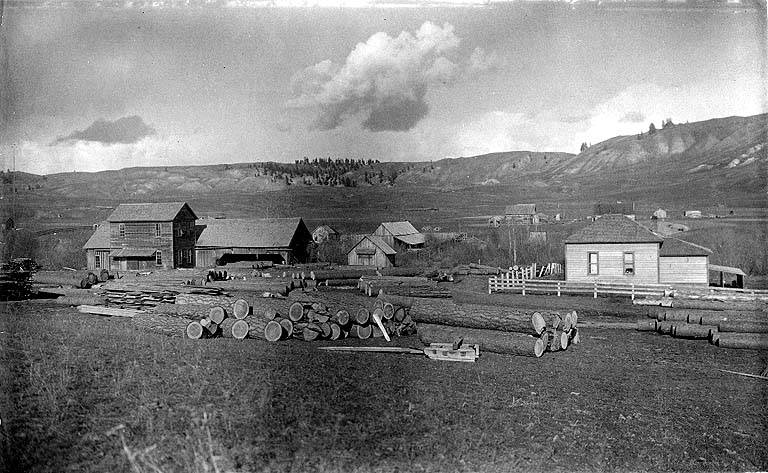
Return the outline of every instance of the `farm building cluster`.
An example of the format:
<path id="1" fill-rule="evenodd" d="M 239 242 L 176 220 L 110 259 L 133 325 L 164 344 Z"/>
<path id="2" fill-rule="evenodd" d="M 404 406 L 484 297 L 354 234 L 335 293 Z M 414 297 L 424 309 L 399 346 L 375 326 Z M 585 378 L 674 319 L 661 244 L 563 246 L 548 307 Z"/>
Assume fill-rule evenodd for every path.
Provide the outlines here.
<path id="1" fill-rule="evenodd" d="M 88 270 L 133 270 L 188 268 L 203 268 L 235 262 L 251 261 L 284 264 L 305 263 L 309 256 L 309 245 L 339 238 L 339 232 L 328 225 L 319 225 L 311 234 L 302 218 L 239 219 L 199 218 L 187 203 L 181 202 L 164 203 L 140 203 L 120 204 L 105 221 L 97 225 L 94 233 L 85 244 Z M 383 223 L 370 235 L 363 235 L 348 252 L 349 264 L 382 267 L 393 266 L 396 252 L 422 248 L 426 238 L 408 221 Z"/>

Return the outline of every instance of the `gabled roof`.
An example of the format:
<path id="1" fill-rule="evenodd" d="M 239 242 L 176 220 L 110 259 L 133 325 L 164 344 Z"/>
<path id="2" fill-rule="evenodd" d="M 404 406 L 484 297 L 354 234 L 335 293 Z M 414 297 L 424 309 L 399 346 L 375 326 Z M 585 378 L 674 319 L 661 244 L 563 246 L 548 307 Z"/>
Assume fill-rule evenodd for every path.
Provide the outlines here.
<path id="1" fill-rule="evenodd" d="M 324 229 L 330 234 L 338 234 L 338 231 L 334 229 L 334 228 L 327 224 L 323 224 L 318 226 L 312 231 L 313 234 L 319 230 Z"/>
<path id="2" fill-rule="evenodd" d="M 367 239 L 371 241 L 374 245 L 380 249 L 387 255 L 393 255 L 397 253 L 391 246 L 384 241 L 381 237 L 372 235 L 365 235 L 353 246 L 348 253 L 354 251 L 356 247 L 358 247 L 363 240 Z"/>
<path id="3" fill-rule="evenodd" d="M 534 215 L 536 212 L 536 204 L 514 204 L 506 207 L 505 210 L 505 215 Z"/>
<path id="4" fill-rule="evenodd" d="M 101 222 L 93 234 L 84 245 L 82 249 L 108 249 L 110 246 L 109 222 Z"/>
<path id="5" fill-rule="evenodd" d="M 662 244 L 658 255 L 662 257 L 683 256 L 708 256 L 712 254 L 712 251 L 704 247 L 676 238 L 665 238 Z"/>
<path id="6" fill-rule="evenodd" d="M 631 219 L 622 215 L 607 215 L 598 219 L 594 222 L 568 237 L 564 243 L 660 243 L 664 240 L 659 236 L 643 226 Z"/>
<path id="7" fill-rule="evenodd" d="M 308 232 L 301 218 L 246 219 L 205 219 L 196 221 L 196 225 L 204 226 L 196 243 L 196 247 L 228 247 L 251 248 L 288 248 L 295 235 L 302 227 Z"/>
<path id="8" fill-rule="evenodd" d="M 185 206 L 194 219 L 198 218 L 185 202 L 167 202 L 165 203 L 125 203 L 118 206 L 107 219 L 110 222 L 135 222 L 140 221 L 144 222 L 161 221 L 172 221 Z"/>
<path id="9" fill-rule="evenodd" d="M 419 233 L 417 229 L 408 221 L 401 221 L 399 222 L 382 222 L 381 225 L 390 233 L 395 236 L 410 235 Z"/>
<path id="10" fill-rule="evenodd" d="M 421 232 L 416 234 L 405 235 L 395 236 L 394 238 L 408 245 L 416 245 L 425 244 L 426 238 Z"/>

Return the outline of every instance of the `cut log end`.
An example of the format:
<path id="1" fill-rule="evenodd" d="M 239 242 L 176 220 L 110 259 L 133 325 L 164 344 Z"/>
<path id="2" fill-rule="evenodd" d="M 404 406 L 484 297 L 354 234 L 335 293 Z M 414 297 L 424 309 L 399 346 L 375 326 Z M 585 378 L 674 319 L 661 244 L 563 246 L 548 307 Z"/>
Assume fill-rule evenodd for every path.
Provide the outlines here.
<path id="1" fill-rule="evenodd" d="M 248 324 L 245 320 L 238 320 L 234 322 L 231 328 L 231 333 L 234 339 L 244 339 L 247 337 L 249 329 L 250 328 Z"/>
<path id="2" fill-rule="evenodd" d="M 274 342 L 278 341 L 282 338 L 283 334 L 283 328 L 281 324 L 271 319 L 266 325 L 264 329 L 264 334 L 267 341 Z"/>
<path id="3" fill-rule="evenodd" d="M 233 316 L 237 319 L 243 319 L 249 315 L 251 309 L 249 304 L 246 300 L 242 299 L 238 299 L 233 303 L 232 310 Z"/>
<path id="4" fill-rule="evenodd" d="M 304 309 L 302 304 L 298 302 L 294 302 L 289 308 L 288 314 L 290 321 L 297 322 L 301 320 L 304 314 Z"/>
<path id="5" fill-rule="evenodd" d="M 186 334 L 188 338 L 193 339 L 198 339 L 202 338 L 203 332 L 203 327 L 199 322 L 193 321 L 187 325 L 186 330 Z"/>
<path id="6" fill-rule="evenodd" d="M 221 324 L 226 317 L 226 312 L 224 308 L 219 306 L 211 308 L 209 312 L 208 319 L 212 321 L 213 323 L 217 324 Z"/>
<path id="7" fill-rule="evenodd" d="M 534 331 L 540 334 L 544 332 L 547 326 L 546 322 L 542 314 L 538 312 L 534 312 L 531 316 L 531 321 Z"/>

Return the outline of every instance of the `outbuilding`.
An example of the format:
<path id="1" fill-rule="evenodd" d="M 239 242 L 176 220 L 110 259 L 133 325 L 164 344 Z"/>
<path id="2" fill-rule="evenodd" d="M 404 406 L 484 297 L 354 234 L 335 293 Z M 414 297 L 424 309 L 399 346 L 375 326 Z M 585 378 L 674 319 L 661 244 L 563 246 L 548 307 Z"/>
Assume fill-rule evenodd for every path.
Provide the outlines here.
<path id="1" fill-rule="evenodd" d="M 280 264 L 304 263 L 308 257 L 308 245 L 312 240 L 312 236 L 301 218 L 245 219 L 202 219 L 197 221 L 198 237 L 195 250 L 197 266 L 202 268 L 239 261 L 269 261 Z"/>
<path id="2" fill-rule="evenodd" d="M 505 219 L 508 223 L 518 225 L 531 225 L 539 223 L 539 217 L 536 211 L 536 205 L 531 203 L 527 203 L 525 204 L 516 204 L 510 205 L 505 208 Z"/>
<path id="3" fill-rule="evenodd" d="M 676 238 L 665 238 L 659 251 L 659 283 L 679 285 L 700 285 L 707 286 L 709 281 L 709 258 L 712 251 L 704 247 Z"/>
<path id="4" fill-rule="evenodd" d="M 329 225 L 323 224 L 315 228 L 312 232 L 312 240 L 316 243 L 321 243 L 327 240 L 338 240 L 340 236 L 339 232 Z"/>
<path id="5" fill-rule="evenodd" d="M 86 251 L 87 269 L 92 271 L 111 268 L 110 251 L 110 236 L 109 223 L 105 221 L 94 226 L 94 232 L 83 247 Z"/>
<path id="6" fill-rule="evenodd" d="M 395 265 L 396 250 L 389 245 L 383 238 L 375 235 L 365 235 L 348 251 L 348 264 L 355 266 L 391 267 Z"/>
<path id="7" fill-rule="evenodd" d="M 391 248 L 395 250 L 409 250 L 422 248 L 426 240 L 425 235 L 421 233 L 408 221 L 400 221 L 398 222 L 384 222 L 374 231 L 373 236 L 379 236 Z"/>

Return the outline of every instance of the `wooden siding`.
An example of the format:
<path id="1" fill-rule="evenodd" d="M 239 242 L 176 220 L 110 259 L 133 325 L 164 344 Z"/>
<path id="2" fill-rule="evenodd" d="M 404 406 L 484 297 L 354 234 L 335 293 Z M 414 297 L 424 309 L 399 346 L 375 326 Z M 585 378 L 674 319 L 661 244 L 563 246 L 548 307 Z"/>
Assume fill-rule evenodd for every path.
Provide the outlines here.
<path id="1" fill-rule="evenodd" d="M 394 266 L 393 262 L 394 254 L 391 260 L 382 250 L 375 245 L 369 239 L 365 238 L 348 253 L 348 264 L 352 266 L 356 266 L 360 265 L 380 267 L 389 267 Z M 355 251 L 359 249 L 362 250 L 374 251 L 370 258 L 365 257 L 369 255 L 360 255 Z"/>
<path id="2" fill-rule="evenodd" d="M 108 249 L 87 249 L 86 252 L 87 265 L 87 269 L 90 271 L 105 269 L 111 269 L 111 263 L 109 255 L 111 251 Z M 96 256 L 97 252 L 101 258 L 101 263 L 100 267 L 96 268 Z"/>
<path id="3" fill-rule="evenodd" d="M 658 243 L 621 243 L 613 244 L 597 243 L 593 244 L 587 243 L 570 243 L 565 245 L 566 275 L 566 281 L 587 282 L 597 281 L 648 284 L 654 284 L 659 282 L 659 272 Z M 624 252 L 633 252 L 635 261 L 635 275 L 624 275 L 623 256 Z M 599 270 L 597 275 L 588 275 L 588 255 L 591 251 L 598 253 L 598 264 Z"/>
<path id="4" fill-rule="evenodd" d="M 708 285 L 708 268 L 709 264 L 707 256 L 689 256 L 685 257 L 679 256 L 661 256 L 659 259 L 659 282 L 671 284 L 695 284 Z"/>
<path id="5" fill-rule="evenodd" d="M 380 225 L 374 232 L 372 235 L 381 237 L 383 241 L 385 241 L 390 247 L 395 248 L 396 244 L 393 234 L 388 231 L 384 226 L 385 225 Z"/>

